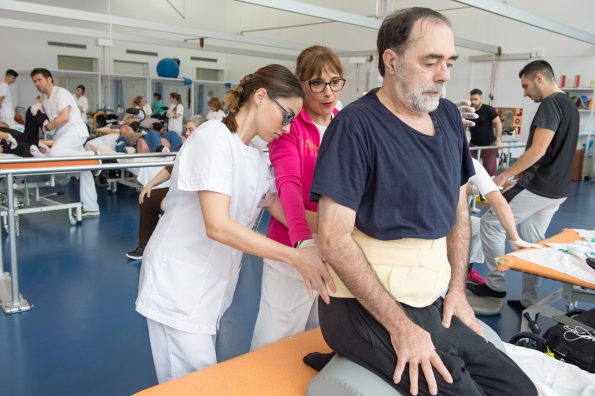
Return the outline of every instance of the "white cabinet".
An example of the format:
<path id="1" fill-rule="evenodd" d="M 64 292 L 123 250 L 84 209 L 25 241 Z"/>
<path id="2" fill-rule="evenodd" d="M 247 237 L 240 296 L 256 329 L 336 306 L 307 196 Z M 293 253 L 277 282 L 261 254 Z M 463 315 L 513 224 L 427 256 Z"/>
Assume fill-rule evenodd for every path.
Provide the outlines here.
<path id="1" fill-rule="evenodd" d="M 595 88 L 564 88 L 564 91 L 578 104 L 580 121 L 579 130 L 579 135 L 577 149 L 584 148 L 585 153 L 583 162 L 582 177 L 592 176 L 594 173 L 594 155 L 595 121 Z"/>

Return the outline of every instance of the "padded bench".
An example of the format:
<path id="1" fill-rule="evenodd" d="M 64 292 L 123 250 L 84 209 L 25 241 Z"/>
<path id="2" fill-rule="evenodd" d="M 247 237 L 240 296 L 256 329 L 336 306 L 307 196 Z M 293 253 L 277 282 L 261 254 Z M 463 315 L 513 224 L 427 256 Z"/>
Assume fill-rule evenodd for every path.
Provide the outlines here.
<path id="1" fill-rule="evenodd" d="M 139 396 L 189 396 L 193 395 L 210 396 L 226 395 L 259 396 L 277 395 L 292 396 L 354 396 L 358 395 L 391 396 L 400 395 L 397 391 L 373 373 L 347 359 L 337 356 L 319 373 L 304 364 L 302 360 L 305 355 L 311 352 L 329 352 L 330 348 L 326 345 L 319 328 L 309 331 L 237 357 L 175 380 L 161 384 L 138 393 Z M 495 332 L 484 323 L 484 332 L 489 340 L 495 344 L 499 349 L 504 350 L 504 346 Z"/>

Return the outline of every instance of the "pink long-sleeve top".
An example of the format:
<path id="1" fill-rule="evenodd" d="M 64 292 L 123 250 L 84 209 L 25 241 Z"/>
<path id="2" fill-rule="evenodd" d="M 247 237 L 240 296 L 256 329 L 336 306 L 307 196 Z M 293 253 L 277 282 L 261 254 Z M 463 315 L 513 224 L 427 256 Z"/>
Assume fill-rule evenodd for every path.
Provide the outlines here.
<path id="1" fill-rule="evenodd" d="M 289 246 L 293 246 L 300 240 L 312 238 L 312 234 L 309 228 L 305 214 L 305 210 L 317 212 L 317 203 L 310 201 L 310 190 L 313 178 L 314 170 L 320 144 L 320 134 L 317 127 L 313 122 L 303 107 L 292 125 L 289 133 L 274 141 L 269 144 L 269 151 L 270 159 L 274 169 L 275 180 L 279 196 L 288 225 L 288 228 L 272 217 L 269 223 L 267 237 Z M 339 110 L 335 109 L 332 114 L 336 114 Z"/>

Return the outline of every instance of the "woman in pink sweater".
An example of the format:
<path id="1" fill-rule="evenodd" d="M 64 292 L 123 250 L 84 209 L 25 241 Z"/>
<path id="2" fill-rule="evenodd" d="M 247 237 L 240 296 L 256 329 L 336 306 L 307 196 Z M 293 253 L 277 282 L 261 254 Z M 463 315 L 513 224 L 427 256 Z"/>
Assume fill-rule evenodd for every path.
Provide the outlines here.
<path id="1" fill-rule="evenodd" d="M 330 49 L 322 46 L 313 46 L 302 51 L 297 60 L 296 75 L 301 82 L 305 95 L 304 105 L 291 127 L 290 132 L 269 145 L 271 161 L 274 169 L 276 183 L 287 225 L 272 218 L 269 224 L 267 237 L 289 246 L 304 247 L 313 244 L 317 228 L 316 214 L 318 205 L 310 200 L 310 189 L 319 148 L 324 132 L 338 110 L 335 107 L 338 100 L 338 94 L 344 86 L 345 80 L 342 76 L 343 70 L 340 60 Z M 317 300 L 299 273 L 286 263 L 264 259 L 261 296 L 259 312 L 250 349 L 258 348 L 285 337 L 302 332 L 306 329 L 318 326 Z"/>

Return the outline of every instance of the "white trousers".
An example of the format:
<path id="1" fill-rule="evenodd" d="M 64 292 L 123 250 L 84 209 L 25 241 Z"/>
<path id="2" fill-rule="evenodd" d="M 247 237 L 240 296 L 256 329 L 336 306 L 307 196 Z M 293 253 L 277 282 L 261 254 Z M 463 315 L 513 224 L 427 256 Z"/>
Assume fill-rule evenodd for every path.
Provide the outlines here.
<path id="1" fill-rule="evenodd" d="M 534 243 L 545 239 L 545 233 L 553 216 L 566 198 L 553 199 L 537 195 L 525 189 L 518 193 L 509 203 L 514 215 L 520 237 L 525 241 Z M 490 208 L 481 219 L 480 234 L 486 264 L 488 271 L 488 286 L 494 290 L 501 291 L 506 291 L 504 274 L 498 271 L 495 259 L 505 254 L 505 231 L 494 211 Z M 525 307 L 535 304 L 538 300 L 537 294 L 541 278 L 537 276 L 523 273 L 523 285 L 521 302 Z"/>
<path id="2" fill-rule="evenodd" d="M 158 382 L 161 383 L 174 379 L 207 367 L 217 363 L 215 346 L 216 336 L 207 334 L 194 334 L 178 330 L 147 318 L 150 341 L 154 364 L 157 376 Z"/>
<path id="3" fill-rule="evenodd" d="M 484 258 L 483 251 L 480 236 L 480 218 L 476 216 L 470 216 L 471 233 L 470 250 L 469 259 L 469 263 L 484 263 Z"/>
<path id="4" fill-rule="evenodd" d="M 55 141 L 49 152 L 48 156 L 52 157 L 92 155 L 94 154 L 84 150 L 83 145 L 86 141 L 86 137 L 81 137 L 74 135 L 66 134 L 60 136 Z M 84 171 L 80 173 L 80 198 L 84 211 L 96 211 L 100 209 L 97 202 L 97 194 L 93 176 L 91 171 Z"/>
<path id="5" fill-rule="evenodd" d="M 263 268 L 262 283 L 260 305 L 250 349 L 253 350 L 287 337 L 295 335 L 312 328 L 319 326 L 318 319 L 317 294 L 316 292 L 314 300 L 310 300 L 303 279 L 299 279 L 286 275 L 267 263 L 272 261 L 265 258 Z"/>

